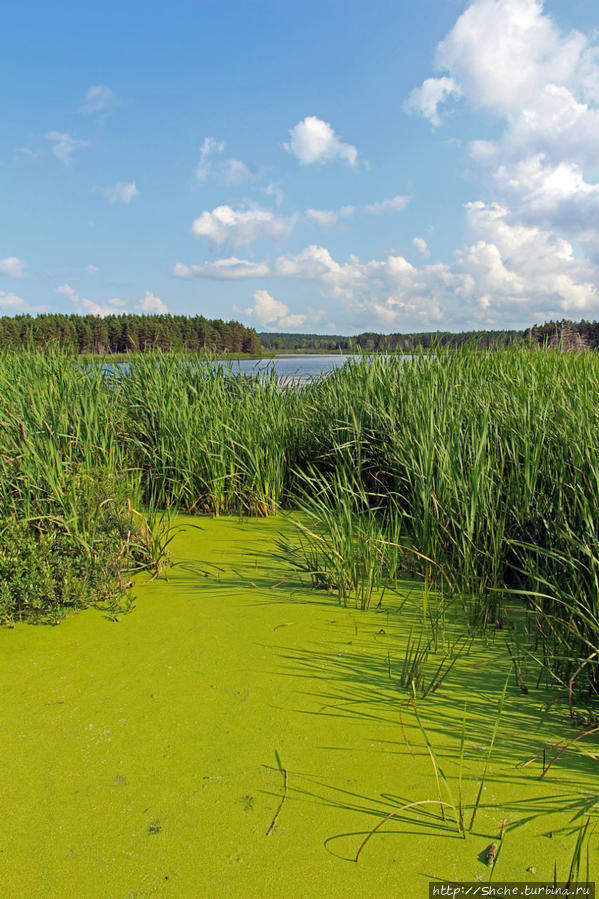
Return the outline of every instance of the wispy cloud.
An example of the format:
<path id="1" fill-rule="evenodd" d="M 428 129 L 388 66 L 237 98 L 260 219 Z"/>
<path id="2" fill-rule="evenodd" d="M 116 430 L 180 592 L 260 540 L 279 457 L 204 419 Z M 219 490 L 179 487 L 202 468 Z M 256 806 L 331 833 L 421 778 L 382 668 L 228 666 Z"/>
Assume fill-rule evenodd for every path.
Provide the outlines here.
<path id="1" fill-rule="evenodd" d="M 399 195 L 394 197 L 385 199 L 384 200 L 367 205 L 366 209 L 371 214 L 377 215 L 385 212 L 402 211 L 407 205 L 411 197 L 403 195 Z"/>
<path id="2" fill-rule="evenodd" d="M 337 223 L 338 219 L 337 213 L 331 210 L 325 210 L 309 208 L 304 212 L 308 219 L 320 225 L 327 227 L 332 227 Z"/>
<path id="3" fill-rule="evenodd" d="M 11 292 L 7 292 L 0 290 L 0 309 L 11 312 L 22 309 L 26 304 L 25 300 L 19 296 Z"/>
<path id="4" fill-rule="evenodd" d="M 140 193 L 134 181 L 132 182 L 117 182 L 113 187 L 100 188 L 100 192 L 105 196 L 109 203 L 114 204 L 121 204 L 128 205 Z"/>
<path id="5" fill-rule="evenodd" d="M 255 175 L 247 164 L 241 160 L 234 157 L 221 159 L 225 149 L 225 143 L 212 137 L 206 137 L 203 142 L 200 153 L 200 157 L 196 169 L 196 178 L 202 184 L 211 176 L 221 183 L 228 187 L 234 187 L 254 179 Z"/>
<path id="6" fill-rule="evenodd" d="M 26 146 L 22 146 L 15 149 L 15 153 L 19 158 L 23 160 L 33 161 L 39 158 L 39 153 Z"/>
<path id="7" fill-rule="evenodd" d="M 53 154 L 65 164 L 69 164 L 74 153 L 80 149 L 89 146 L 89 141 L 72 138 L 69 134 L 56 131 L 50 131 L 45 136 L 47 140 L 51 142 Z"/>
<path id="8" fill-rule="evenodd" d="M 196 176 L 199 182 L 204 182 L 207 178 L 211 169 L 214 156 L 224 151 L 224 142 L 219 141 L 212 137 L 205 137 L 201 148 L 199 161 L 196 168 Z"/>
<path id="9" fill-rule="evenodd" d="M 86 94 L 79 111 L 86 115 L 90 115 L 105 114 L 117 105 L 118 99 L 113 91 L 105 85 L 91 85 Z"/>
<path id="10" fill-rule="evenodd" d="M 24 276 L 23 261 L 17 257 L 7 257 L 0 260 L 0 275 L 2 276 L 14 278 L 20 278 Z"/>
<path id="11" fill-rule="evenodd" d="M 235 256 L 211 262 L 207 262 L 200 264 L 188 265 L 180 262 L 175 264 L 172 273 L 174 277 L 183 279 L 206 278 L 217 280 L 241 280 L 249 278 L 268 277 L 271 269 L 267 263 L 255 263 L 251 261 L 239 259 Z"/>
<path id="12" fill-rule="evenodd" d="M 124 309 L 126 304 L 123 300 L 117 297 L 110 298 L 104 303 L 98 303 L 80 295 L 70 284 L 66 283 L 56 288 L 56 292 L 67 298 L 73 305 L 76 311 L 81 314 L 95 315 L 101 317 L 111 314 L 117 314 Z"/>

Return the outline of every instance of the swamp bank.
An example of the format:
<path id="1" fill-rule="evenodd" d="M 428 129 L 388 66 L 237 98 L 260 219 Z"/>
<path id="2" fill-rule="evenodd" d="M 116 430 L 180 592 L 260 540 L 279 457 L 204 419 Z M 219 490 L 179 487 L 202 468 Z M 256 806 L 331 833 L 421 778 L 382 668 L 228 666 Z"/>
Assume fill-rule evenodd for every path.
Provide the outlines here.
<path id="1" fill-rule="evenodd" d="M 315 594 L 280 554 L 279 537 L 295 538 L 295 517 L 244 520 L 226 515 L 217 519 L 179 518 L 169 578 L 137 583 L 135 611 L 117 622 L 91 608 L 53 628 L 22 625 L 0 632 L 4 782 L 0 844 L 4 894 L 36 897 L 231 896 L 315 897 L 320 896 L 428 896 L 428 882 L 446 879 L 489 881 L 586 879 L 587 858 L 592 877 L 597 865 L 597 835 L 591 832 L 597 813 L 596 742 L 593 736 L 571 743 L 564 752 L 549 748 L 576 731 L 550 689 L 532 686 L 526 695 L 516 685 L 508 652 L 499 632 L 475 640 L 462 652 L 454 645 L 465 626 L 459 615 L 438 616 L 439 600 L 411 579 L 401 580 L 381 611 L 343 607 L 330 593 Z M 417 635 L 429 635 L 428 611 L 437 622 L 437 642 L 422 663 L 423 681 L 414 695 L 405 681 L 406 660 Z M 452 646 L 456 662 L 435 691 L 422 695 Z M 355 862 L 359 847 L 374 832 Z"/>
<path id="2" fill-rule="evenodd" d="M 390 896 L 425 887 L 427 878 L 580 879 L 596 866 L 596 751 L 599 687 L 599 358 L 594 354 L 512 349 L 353 359 L 323 377 L 283 385 L 274 370 L 243 374 L 204 358 L 138 356 L 123 371 L 86 365 L 63 353 L 0 355 L 0 613 L 5 700 L 4 735 L 10 761 L 8 818 L 20 835 L 16 844 L 5 831 L 0 848 L 14 885 L 31 895 L 66 895 L 66 886 L 107 878 L 96 895 L 190 895 L 218 882 L 221 895 L 296 895 L 363 895 L 368 888 Z M 42 865 L 28 856 L 40 844 Z M 60 628 L 30 627 L 45 620 Z"/>

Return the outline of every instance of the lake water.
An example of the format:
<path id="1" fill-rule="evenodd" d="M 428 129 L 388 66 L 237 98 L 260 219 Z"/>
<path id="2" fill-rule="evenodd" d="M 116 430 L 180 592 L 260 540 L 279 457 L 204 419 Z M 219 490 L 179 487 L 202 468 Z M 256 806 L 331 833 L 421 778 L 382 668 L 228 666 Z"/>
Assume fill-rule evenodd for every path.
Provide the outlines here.
<path id="1" fill-rule="evenodd" d="M 301 355 L 283 355 L 263 359 L 217 360 L 215 364 L 227 366 L 235 374 L 254 374 L 270 369 L 274 369 L 282 382 L 303 382 L 327 373 L 344 365 L 348 360 L 360 358 L 356 355 L 326 354 L 311 354 Z M 107 373 L 127 373 L 129 369 L 129 362 L 120 363 L 103 363 L 103 371 Z"/>
<path id="2" fill-rule="evenodd" d="M 348 361 L 367 358 L 363 355 L 351 354 L 344 355 L 332 354 L 317 354 L 279 355 L 271 358 L 230 360 L 222 359 L 209 364 L 224 365 L 234 374 L 252 375 L 272 369 L 276 372 L 282 384 L 289 383 L 306 383 L 345 365 Z M 104 372 L 118 375 L 129 373 L 129 362 L 111 363 L 104 362 L 103 367 Z M 404 362 L 415 358 L 408 353 L 400 357 Z"/>
<path id="3" fill-rule="evenodd" d="M 289 379 L 297 381 L 304 381 L 326 373 L 336 368 L 342 367 L 347 361 L 358 357 L 351 355 L 329 354 L 311 354 L 301 355 L 280 355 L 270 359 L 252 360 L 236 360 L 225 364 L 231 366 L 233 372 L 238 371 L 244 374 L 253 374 L 272 367 L 282 379 Z"/>

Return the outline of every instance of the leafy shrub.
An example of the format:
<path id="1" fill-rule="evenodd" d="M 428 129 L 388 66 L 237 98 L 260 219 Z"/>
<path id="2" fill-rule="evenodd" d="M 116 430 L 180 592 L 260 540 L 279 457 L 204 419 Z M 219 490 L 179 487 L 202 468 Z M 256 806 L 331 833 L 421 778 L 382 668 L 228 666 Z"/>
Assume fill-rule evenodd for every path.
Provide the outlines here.
<path id="1" fill-rule="evenodd" d="M 127 584 L 123 580 L 119 564 L 118 539 L 106 539 L 98 546 L 91 559 L 84 545 L 74 537 L 54 529 L 44 532 L 29 523 L 6 518 L 0 522 L 0 620 L 9 623 L 17 619 L 42 620 L 58 622 L 67 610 L 102 604 L 112 612 L 131 604 L 127 600 Z"/>

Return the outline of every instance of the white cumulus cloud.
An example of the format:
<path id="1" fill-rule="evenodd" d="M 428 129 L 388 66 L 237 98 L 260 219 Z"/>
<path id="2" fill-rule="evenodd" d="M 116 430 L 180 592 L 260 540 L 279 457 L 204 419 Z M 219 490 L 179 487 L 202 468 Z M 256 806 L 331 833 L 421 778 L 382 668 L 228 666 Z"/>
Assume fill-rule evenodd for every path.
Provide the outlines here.
<path id="1" fill-rule="evenodd" d="M 564 34 L 544 11 L 542 0 L 474 0 L 458 19 L 454 27 L 437 48 L 436 61 L 438 68 L 449 72 L 471 105 L 504 114 L 523 109 L 547 84 L 575 83 L 582 71 L 589 72 L 588 39 L 577 30 Z"/>
<path id="2" fill-rule="evenodd" d="M 406 105 L 438 124 L 443 105 L 450 97 L 497 119 L 502 129 L 497 139 L 473 139 L 467 148 L 473 176 L 481 176 L 486 189 L 494 189 L 496 203 L 468 203 L 467 222 L 473 241 L 459 252 L 450 272 L 460 278 L 458 295 L 472 303 L 487 322 L 501 324 L 500 314 L 536 319 L 569 314 L 587 315 L 597 310 L 599 247 L 599 186 L 596 182 L 599 135 L 599 33 L 563 29 L 545 12 L 542 0 L 472 0 L 437 48 L 434 63 L 443 76 L 427 79 L 409 98 Z"/>
<path id="3" fill-rule="evenodd" d="M 323 163 L 337 159 L 343 160 L 351 166 L 356 165 L 358 153 L 357 148 L 339 140 L 330 124 L 314 116 L 307 116 L 290 130 L 290 141 L 284 144 L 285 149 L 299 160 L 300 164 L 306 164 Z"/>
<path id="4" fill-rule="evenodd" d="M 444 76 L 427 78 L 420 87 L 413 89 L 404 106 L 407 112 L 421 115 L 426 118 L 436 127 L 441 124 L 441 118 L 438 111 L 438 107 L 451 97 L 458 99 L 461 95 L 461 91 L 454 79 Z"/>
<path id="5" fill-rule="evenodd" d="M 301 327 L 309 317 L 303 313 L 292 314 L 286 304 L 277 300 L 263 288 L 253 293 L 253 305 L 244 310 L 246 315 L 255 318 L 258 324 L 272 331 L 290 329 Z"/>
<path id="6" fill-rule="evenodd" d="M 599 48 L 596 34 L 561 30 L 544 10 L 541 0 L 474 0 L 462 14 L 444 40 L 437 47 L 435 61 L 438 68 L 448 73 L 441 77 L 428 79 L 410 95 L 406 105 L 438 124 L 439 116 L 438 107 L 450 97 L 462 97 L 471 108 L 484 110 L 504 120 L 506 125 L 505 140 L 513 149 L 544 153 L 554 162 L 567 156 L 578 162 L 596 160 L 599 143 L 599 110 L 590 105 L 599 101 Z M 476 141 L 473 151 L 489 155 L 491 144 Z"/>
<path id="7" fill-rule="evenodd" d="M 144 297 L 140 299 L 136 305 L 137 310 L 145 314 L 166 314 L 168 311 L 168 307 L 160 298 L 150 291 L 146 291 Z"/>
<path id="8" fill-rule="evenodd" d="M 0 260 L 0 276 L 15 278 L 19 278 L 24 276 L 23 264 L 22 260 L 17 257 L 7 257 Z"/>
<path id="9" fill-rule="evenodd" d="M 599 268 L 588 259 L 577 257 L 572 243 L 551 231 L 518 222 L 506 206 L 476 201 L 466 207 L 468 240 L 454 255 L 453 262 L 413 265 L 400 254 L 363 261 L 353 254 L 344 261 L 336 260 L 325 246 L 310 245 L 299 253 L 282 255 L 267 263 L 253 263 L 232 259 L 190 267 L 189 277 L 222 279 L 224 272 L 232 272 L 226 277 L 310 280 L 318 285 L 322 296 L 334 301 L 339 307 L 343 319 L 356 327 L 406 331 L 449 328 L 454 330 L 499 327 L 525 327 L 536 321 L 571 315 L 597 316 L 599 312 Z M 266 291 L 257 291 L 251 313 L 262 324 L 273 329 L 294 327 L 281 323 L 291 312 L 278 306 L 279 301 Z"/>
<path id="10" fill-rule="evenodd" d="M 227 205 L 221 205 L 210 211 L 205 211 L 193 222 L 192 231 L 197 236 L 208 237 L 214 244 L 221 245 L 228 242 L 235 246 L 253 243 L 258 240 L 266 238 L 277 241 L 286 238 L 292 233 L 297 220 L 295 216 L 287 218 L 279 216 L 271 211 L 257 207 L 245 210 L 236 210 Z"/>

